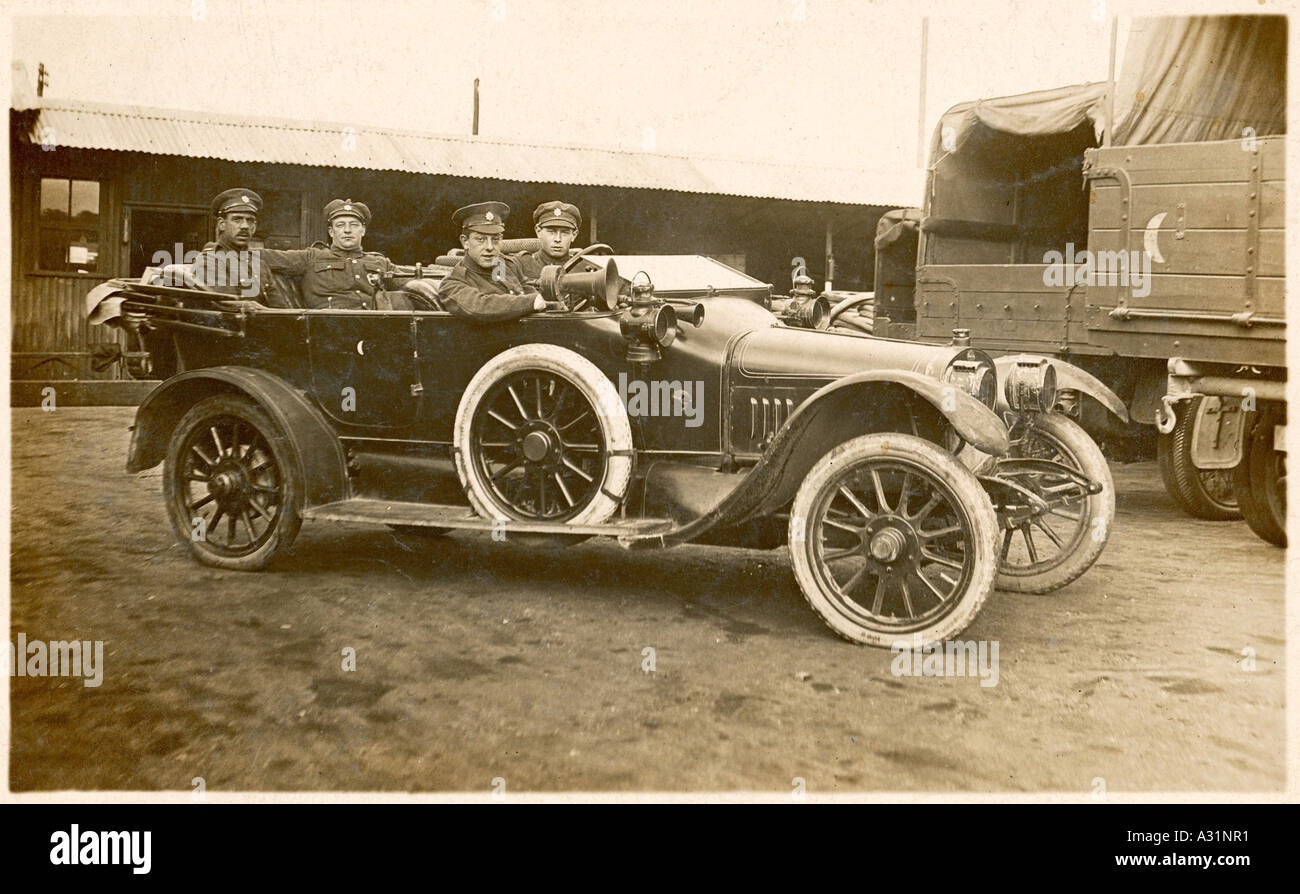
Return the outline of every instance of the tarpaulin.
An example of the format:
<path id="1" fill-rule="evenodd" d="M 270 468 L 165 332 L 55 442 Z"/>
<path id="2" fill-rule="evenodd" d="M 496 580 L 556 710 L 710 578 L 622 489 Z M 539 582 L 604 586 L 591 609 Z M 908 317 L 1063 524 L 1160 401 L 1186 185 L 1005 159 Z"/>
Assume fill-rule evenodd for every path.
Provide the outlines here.
<path id="1" fill-rule="evenodd" d="M 1285 16 L 1203 16 L 1134 19 L 1116 89 L 1114 145 L 1191 142 L 1242 138 L 1252 132 L 1257 136 L 1286 133 L 1287 24 Z"/>
<path id="2" fill-rule="evenodd" d="M 1256 136 L 1286 133 L 1286 18 L 1282 16 L 1201 16 L 1133 18 L 1116 87 L 1114 145 L 1209 141 L 1246 137 L 1249 126 Z M 999 132 L 1023 136 L 1045 136 L 1073 131 L 1086 121 L 1092 123 L 1099 146 L 1105 124 L 1106 83 L 1098 82 L 957 104 L 941 117 L 932 141 L 931 158 L 937 160 L 958 151 L 978 123 Z"/>
<path id="3" fill-rule="evenodd" d="M 1073 131 L 1085 122 L 1091 122 L 1099 143 L 1104 123 L 1105 83 L 1091 83 L 958 104 L 943 115 L 936 130 L 931 148 L 931 159 L 939 159 L 945 154 L 958 151 L 976 125 L 981 124 L 993 130 L 1025 136 L 1049 135 Z"/>

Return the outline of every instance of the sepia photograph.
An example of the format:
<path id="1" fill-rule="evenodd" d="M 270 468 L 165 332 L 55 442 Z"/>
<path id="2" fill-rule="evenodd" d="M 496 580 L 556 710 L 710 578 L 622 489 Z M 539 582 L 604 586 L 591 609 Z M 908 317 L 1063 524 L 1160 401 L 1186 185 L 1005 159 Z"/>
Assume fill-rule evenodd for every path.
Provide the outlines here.
<path id="1" fill-rule="evenodd" d="M 1289 3 L 761 0 L 757 2 L 126 0 L 120 3 L 4 3 L 10 58 L 7 307 L 10 357 L 6 797 L 145 800 L 729 801 L 1294 799 L 1287 702 L 1287 114 Z M 49 851 L 52 864 L 79 862 L 76 826 Z"/>

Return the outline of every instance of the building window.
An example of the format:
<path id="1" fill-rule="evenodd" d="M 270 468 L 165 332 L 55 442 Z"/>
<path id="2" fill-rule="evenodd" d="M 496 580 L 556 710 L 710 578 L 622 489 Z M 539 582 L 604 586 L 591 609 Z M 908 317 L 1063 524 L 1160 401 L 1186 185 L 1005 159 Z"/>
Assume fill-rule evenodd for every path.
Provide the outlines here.
<path id="1" fill-rule="evenodd" d="M 95 181 L 55 178 L 42 178 L 40 184 L 40 218 L 38 236 L 38 266 L 40 270 L 62 272 L 83 271 L 92 272 L 100 269 L 100 183 Z"/>

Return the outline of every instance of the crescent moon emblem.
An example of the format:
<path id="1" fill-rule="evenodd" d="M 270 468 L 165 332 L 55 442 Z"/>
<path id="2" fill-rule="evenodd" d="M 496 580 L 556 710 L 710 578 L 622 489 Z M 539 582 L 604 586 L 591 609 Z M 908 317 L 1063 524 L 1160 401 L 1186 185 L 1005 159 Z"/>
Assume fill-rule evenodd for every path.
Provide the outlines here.
<path id="1" fill-rule="evenodd" d="M 364 355 L 364 340 L 359 340 L 356 346 L 357 354 Z"/>
<path id="2" fill-rule="evenodd" d="M 1151 257 L 1154 263 L 1164 264 L 1165 260 L 1160 252 L 1158 240 L 1160 227 L 1168 212 L 1162 212 L 1153 216 L 1146 225 L 1144 236 L 1144 248 Z"/>

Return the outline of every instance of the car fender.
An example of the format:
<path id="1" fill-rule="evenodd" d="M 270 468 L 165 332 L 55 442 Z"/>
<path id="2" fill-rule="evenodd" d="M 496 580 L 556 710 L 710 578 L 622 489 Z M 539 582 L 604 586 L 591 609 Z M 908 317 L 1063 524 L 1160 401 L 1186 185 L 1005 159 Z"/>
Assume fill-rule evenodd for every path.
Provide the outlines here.
<path id="1" fill-rule="evenodd" d="M 198 401 L 217 393 L 241 393 L 249 397 L 271 417 L 285 437 L 298 461 L 303 479 L 306 507 L 346 499 L 349 489 L 345 455 L 337 435 L 324 416 L 303 392 L 272 373 L 248 367 L 223 366 L 191 370 L 169 378 L 152 391 L 138 408 L 130 442 L 126 468 L 129 473 L 144 471 L 163 461 L 172 432 L 182 416 Z"/>
<path id="2" fill-rule="evenodd" d="M 1003 456 L 1009 449 L 1010 445 L 1005 425 L 996 413 L 963 390 L 927 375 L 906 370 L 886 369 L 862 372 L 840 378 L 818 390 L 795 411 L 787 428 L 792 428 L 799 420 L 801 414 L 812 410 L 817 403 L 846 388 L 850 388 L 863 383 L 880 382 L 903 386 L 932 404 L 950 423 L 963 440 L 990 454 Z"/>
<path id="3" fill-rule="evenodd" d="M 1127 408 L 1117 395 L 1096 377 L 1079 367 L 1056 358 L 1030 354 L 1018 354 L 998 357 L 994 359 L 998 382 L 996 411 L 1000 414 L 1013 412 L 1006 401 L 1004 390 L 1005 383 L 1011 370 L 1018 361 L 1032 361 L 1049 360 L 1055 369 L 1058 391 L 1069 389 L 1088 394 L 1124 423 L 1129 423 L 1130 417 Z"/>

